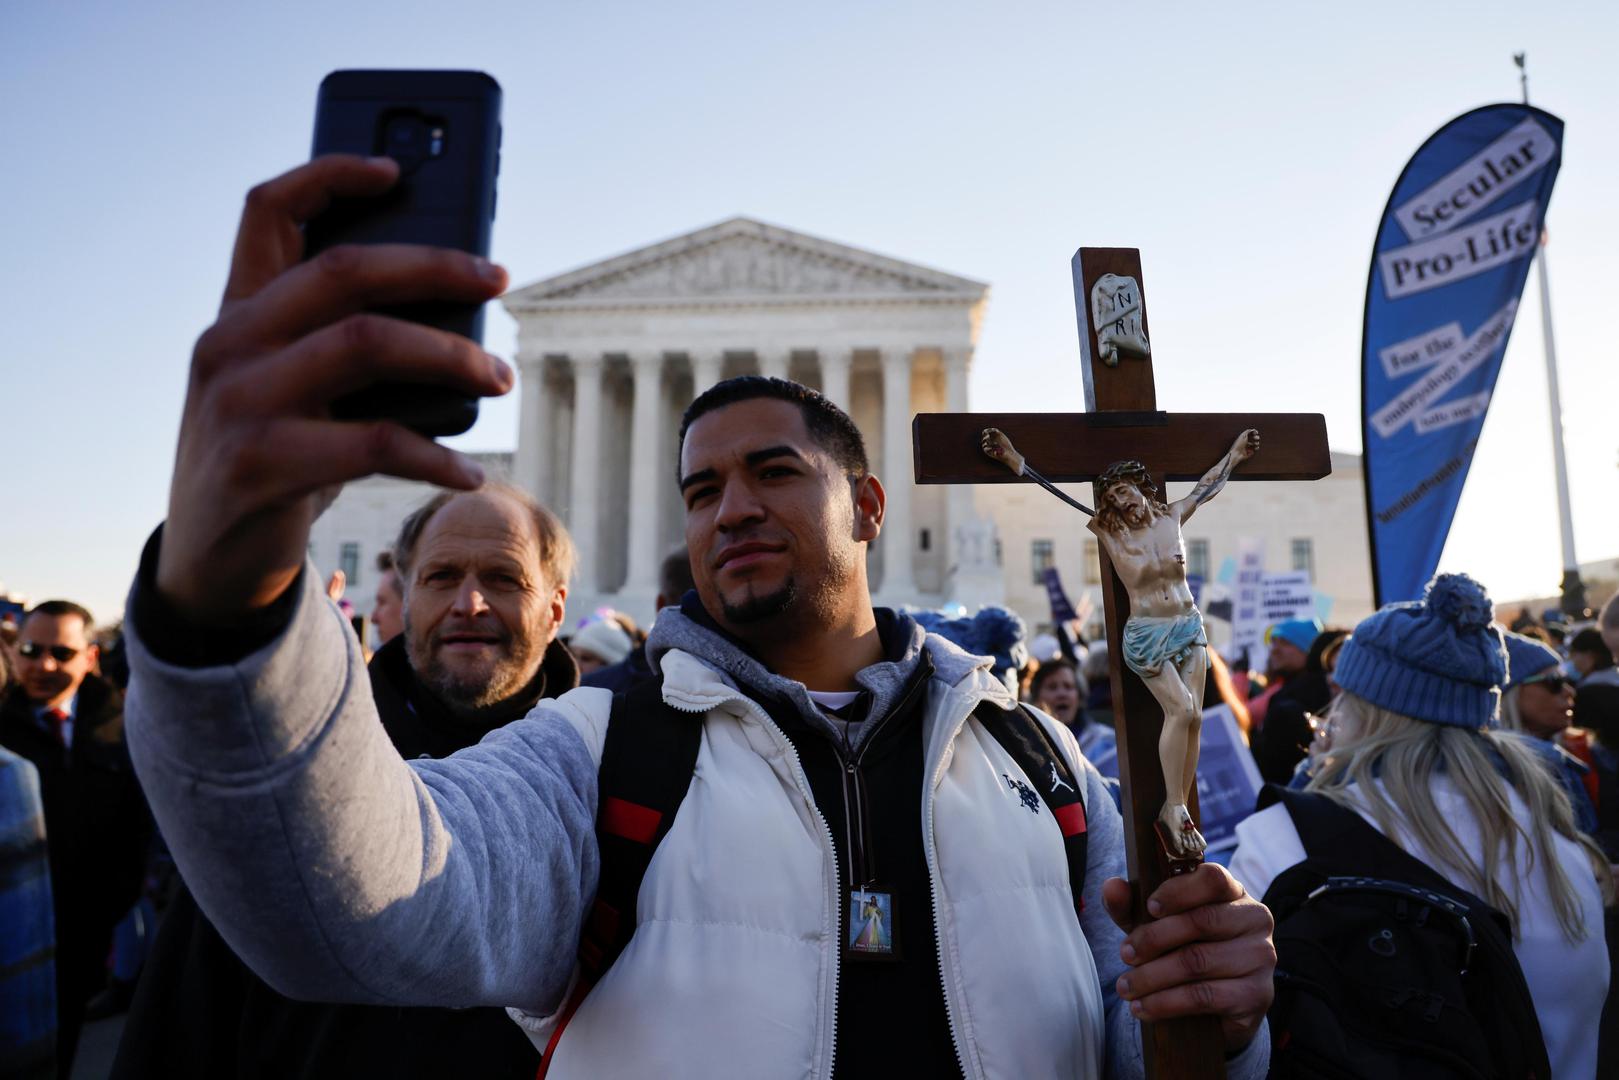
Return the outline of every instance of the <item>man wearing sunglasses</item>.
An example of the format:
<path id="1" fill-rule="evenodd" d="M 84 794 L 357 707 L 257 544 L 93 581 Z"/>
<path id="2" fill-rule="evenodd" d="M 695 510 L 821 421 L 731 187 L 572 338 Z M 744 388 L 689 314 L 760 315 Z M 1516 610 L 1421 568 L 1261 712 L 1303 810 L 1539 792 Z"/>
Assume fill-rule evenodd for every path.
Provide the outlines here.
<path id="1" fill-rule="evenodd" d="M 92 621 L 89 611 L 70 601 L 54 600 L 38 604 L 24 617 L 15 649 L 16 684 L 0 704 L 0 745 L 31 761 L 39 773 L 56 929 L 57 1063 L 64 1076 L 70 1069 L 87 999 L 104 987 L 106 958 L 113 929 L 138 897 L 150 834 L 149 815 L 125 747 L 121 697 L 112 685 L 94 674 L 99 654 L 91 639 Z"/>

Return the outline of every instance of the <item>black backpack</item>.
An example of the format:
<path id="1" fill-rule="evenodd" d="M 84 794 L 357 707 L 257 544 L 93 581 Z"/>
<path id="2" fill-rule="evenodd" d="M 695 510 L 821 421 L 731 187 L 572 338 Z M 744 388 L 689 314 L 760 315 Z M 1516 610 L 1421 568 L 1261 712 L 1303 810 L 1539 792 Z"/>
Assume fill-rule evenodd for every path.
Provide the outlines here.
<path id="1" fill-rule="evenodd" d="M 1276 994 L 1269 1016 L 1273 1047 L 1271 1076 L 1441 1080 L 1445 1078 L 1550 1079 L 1550 1068 L 1534 1006 L 1513 949 L 1510 926 L 1505 916 L 1405 852 L 1351 810 L 1319 794 L 1284 790 L 1272 785 L 1260 795 L 1261 808 L 1282 800 L 1291 816 L 1308 857 L 1278 876 L 1262 899 L 1275 916 Z"/>

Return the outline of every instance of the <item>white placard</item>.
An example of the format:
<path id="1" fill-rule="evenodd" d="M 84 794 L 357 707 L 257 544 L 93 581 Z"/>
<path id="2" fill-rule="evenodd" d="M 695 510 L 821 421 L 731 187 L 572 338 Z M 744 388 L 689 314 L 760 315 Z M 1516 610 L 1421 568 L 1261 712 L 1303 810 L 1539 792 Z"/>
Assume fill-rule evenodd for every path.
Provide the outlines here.
<path id="1" fill-rule="evenodd" d="M 1256 538 L 1244 537 L 1239 546 L 1239 558 L 1234 593 L 1232 621 L 1233 633 L 1231 645 L 1234 652 L 1259 646 L 1266 626 L 1262 608 L 1264 568 L 1264 543 Z"/>
<path id="2" fill-rule="evenodd" d="M 1262 581 L 1261 607 L 1266 627 L 1294 618 L 1312 618 L 1315 614 L 1315 597 L 1309 571 L 1291 571 L 1293 572 L 1265 574 Z"/>

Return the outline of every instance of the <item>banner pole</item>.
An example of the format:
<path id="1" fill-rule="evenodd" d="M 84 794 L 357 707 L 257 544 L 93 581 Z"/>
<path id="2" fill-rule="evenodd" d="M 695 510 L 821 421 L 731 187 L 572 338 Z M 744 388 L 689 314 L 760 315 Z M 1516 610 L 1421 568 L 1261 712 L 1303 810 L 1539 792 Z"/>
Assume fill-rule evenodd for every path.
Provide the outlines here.
<path id="1" fill-rule="evenodd" d="M 1544 355 L 1547 375 L 1563 566 L 1560 609 L 1566 614 L 1577 618 L 1585 614 L 1586 602 L 1575 549 L 1562 420 L 1562 413 L 1547 265 L 1547 233 L 1543 225 L 1536 255 L 1536 263 L 1541 307 Z M 1524 104 L 1529 105 L 1526 53 L 1516 53 L 1513 58 L 1520 71 L 1520 80 Z"/>
<path id="2" fill-rule="evenodd" d="M 1543 230 L 1537 257 L 1537 262 L 1542 318 L 1544 350 L 1548 387 L 1564 574 L 1561 585 L 1561 610 L 1570 616 L 1579 617 L 1585 613 L 1586 602 L 1575 549 L 1562 419 L 1562 413 L 1547 269 L 1546 238 Z"/>

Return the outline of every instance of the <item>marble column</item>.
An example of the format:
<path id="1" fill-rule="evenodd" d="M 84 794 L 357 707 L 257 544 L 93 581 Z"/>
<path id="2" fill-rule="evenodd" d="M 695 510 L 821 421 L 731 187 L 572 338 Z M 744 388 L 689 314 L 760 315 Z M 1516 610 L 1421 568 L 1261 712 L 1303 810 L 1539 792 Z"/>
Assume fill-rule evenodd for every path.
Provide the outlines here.
<path id="1" fill-rule="evenodd" d="M 846 412 L 852 414 L 852 405 L 850 393 L 850 377 L 853 355 L 852 349 L 823 349 L 819 352 L 823 395 Z"/>
<path id="2" fill-rule="evenodd" d="M 541 353 L 520 353 L 517 360 L 520 377 L 520 408 L 518 440 L 513 469 L 513 482 L 543 503 L 548 494 L 543 491 L 546 434 L 545 425 L 549 403 L 546 399 L 547 358 Z"/>
<path id="3" fill-rule="evenodd" d="M 883 378 L 883 479 L 887 494 L 886 514 L 880 541 L 883 552 L 883 574 L 881 592 L 889 603 L 914 602 L 916 590 L 912 571 L 913 527 L 911 511 L 913 480 L 911 424 L 911 376 L 912 350 L 908 348 L 885 348 L 881 355 Z"/>
<path id="4" fill-rule="evenodd" d="M 629 506 L 628 511 L 628 569 L 624 592 L 632 594 L 656 594 L 658 580 L 658 525 L 660 462 L 663 355 L 655 351 L 632 351 L 629 355 L 633 379 L 633 419 L 631 433 Z"/>
<path id="5" fill-rule="evenodd" d="M 757 351 L 759 366 L 759 373 L 763 376 L 785 380 L 789 378 L 788 374 L 791 355 L 791 351 L 786 349 L 774 350 L 761 350 Z"/>
<path id="6" fill-rule="evenodd" d="M 973 611 L 983 605 L 1007 603 L 1004 574 L 995 559 L 996 533 L 994 523 L 978 514 L 971 485 L 949 485 L 946 499 L 947 571 L 943 583 L 944 600 L 958 603 Z M 942 349 L 946 380 L 946 411 L 958 413 L 968 411 L 968 379 L 973 351 L 970 345 Z"/>
<path id="7" fill-rule="evenodd" d="M 690 352 L 693 375 L 693 400 L 721 380 L 723 370 L 724 354 L 723 350 L 708 350 Z"/>
<path id="8" fill-rule="evenodd" d="M 571 497 L 567 524 L 574 540 L 578 556 L 575 591 L 592 596 L 596 593 L 599 538 L 598 526 L 600 475 L 603 356 L 599 354 L 571 354 L 575 385 L 575 411 L 571 477 Z"/>

